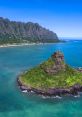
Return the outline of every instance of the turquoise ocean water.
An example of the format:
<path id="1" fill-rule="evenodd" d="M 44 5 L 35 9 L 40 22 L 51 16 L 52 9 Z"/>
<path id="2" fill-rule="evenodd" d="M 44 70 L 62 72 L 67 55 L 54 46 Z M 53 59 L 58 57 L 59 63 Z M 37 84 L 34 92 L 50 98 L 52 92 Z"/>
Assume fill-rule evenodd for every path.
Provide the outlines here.
<path id="1" fill-rule="evenodd" d="M 66 43 L 54 44 L 36 45 L 30 46 L 16 47 L 0 48 L 0 117 L 82 117 L 82 96 L 78 97 L 80 98 L 68 97 L 64 97 L 61 99 L 43 99 L 40 97 L 35 95 L 29 94 L 25 94 L 21 93 L 21 92 L 17 86 L 16 78 L 20 73 L 21 72 L 25 70 L 33 67 L 37 65 L 48 58 L 53 52 L 57 50 L 61 50 L 65 55 L 65 61 L 70 65 L 74 67 L 82 67 L 82 41 L 70 41 Z"/>

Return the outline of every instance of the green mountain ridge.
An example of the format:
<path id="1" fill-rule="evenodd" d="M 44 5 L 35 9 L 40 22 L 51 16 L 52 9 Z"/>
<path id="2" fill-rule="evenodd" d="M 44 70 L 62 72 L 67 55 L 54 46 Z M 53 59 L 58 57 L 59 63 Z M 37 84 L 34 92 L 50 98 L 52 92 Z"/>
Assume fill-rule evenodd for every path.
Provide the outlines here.
<path id="1" fill-rule="evenodd" d="M 44 28 L 37 23 L 28 22 L 26 23 L 22 22 L 10 21 L 9 19 L 5 19 L 1 17 L 0 18 L 0 44 L 12 43 L 27 42 L 31 42 L 40 43 L 38 42 L 45 43 L 50 43 L 59 42 L 59 40 L 56 33 L 53 32 L 48 30 L 49 29 Z"/>

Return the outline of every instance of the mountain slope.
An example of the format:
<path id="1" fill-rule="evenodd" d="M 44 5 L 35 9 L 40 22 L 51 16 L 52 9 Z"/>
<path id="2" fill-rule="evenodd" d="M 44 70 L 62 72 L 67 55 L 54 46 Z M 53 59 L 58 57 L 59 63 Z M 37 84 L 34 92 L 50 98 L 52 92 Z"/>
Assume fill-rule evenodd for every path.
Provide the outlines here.
<path id="1" fill-rule="evenodd" d="M 49 29 L 46 29 L 40 26 L 39 24 L 30 22 L 26 23 L 22 22 L 10 21 L 9 19 L 5 19 L 1 17 L 0 18 L 0 42 L 1 44 L 6 43 L 12 43 L 17 42 L 15 43 L 24 42 L 42 42 L 44 43 L 49 42 L 47 43 L 54 42 L 59 42 L 59 40 L 56 34 L 56 33 L 53 32 L 48 30 Z"/>

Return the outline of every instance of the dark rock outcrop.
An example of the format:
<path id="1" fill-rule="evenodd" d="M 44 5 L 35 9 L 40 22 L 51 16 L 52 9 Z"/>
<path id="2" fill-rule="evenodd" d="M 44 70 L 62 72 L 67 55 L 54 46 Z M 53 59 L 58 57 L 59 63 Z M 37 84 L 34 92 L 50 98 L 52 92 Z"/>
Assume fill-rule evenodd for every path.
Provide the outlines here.
<path id="1" fill-rule="evenodd" d="M 49 74 L 54 74 L 62 70 L 63 71 L 65 71 L 65 66 L 64 59 L 64 55 L 59 51 L 55 52 L 52 56 L 53 62 L 54 60 L 54 65 L 52 67 L 48 68 L 45 69 L 45 71 Z"/>
<path id="2" fill-rule="evenodd" d="M 78 95 L 78 92 L 82 92 L 82 86 L 78 84 L 77 84 L 73 86 L 68 88 L 69 89 L 65 88 L 67 89 L 63 88 L 53 88 L 49 89 L 46 91 L 38 89 L 32 88 L 33 87 L 28 87 L 22 84 L 20 80 L 18 78 L 17 80 L 19 88 L 23 91 L 32 92 L 34 92 L 36 94 L 46 96 L 51 96 L 49 97 L 53 96 L 57 96 L 68 95 Z"/>

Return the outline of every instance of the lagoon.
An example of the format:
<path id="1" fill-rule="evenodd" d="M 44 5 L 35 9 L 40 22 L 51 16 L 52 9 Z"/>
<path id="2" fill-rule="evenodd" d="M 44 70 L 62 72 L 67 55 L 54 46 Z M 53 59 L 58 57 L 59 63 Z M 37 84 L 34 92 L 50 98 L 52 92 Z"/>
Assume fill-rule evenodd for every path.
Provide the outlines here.
<path id="1" fill-rule="evenodd" d="M 27 69 L 29 69 L 39 64 L 48 58 L 53 52 L 57 50 L 61 50 L 64 53 L 65 57 L 65 61 L 70 65 L 74 67 L 82 67 L 82 41 L 69 41 L 65 43 L 48 44 L 34 45 L 29 45 L 17 47 L 14 47 L 0 48 L 0 117 L 82 117 L 82 94 L 81 96 L 76 98 L 72 97 L 63 97 L 60 99 L 44 99 L 41 97 L 35 95 L 29 94 L 25 94 L 20 91 L 17 85 L 16 79 L 19 74 L 23 71 Z"/>

